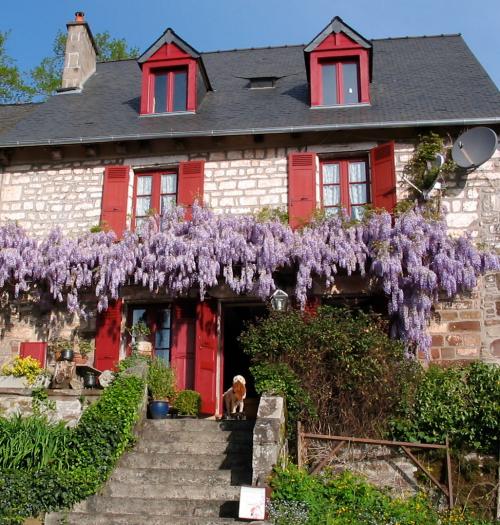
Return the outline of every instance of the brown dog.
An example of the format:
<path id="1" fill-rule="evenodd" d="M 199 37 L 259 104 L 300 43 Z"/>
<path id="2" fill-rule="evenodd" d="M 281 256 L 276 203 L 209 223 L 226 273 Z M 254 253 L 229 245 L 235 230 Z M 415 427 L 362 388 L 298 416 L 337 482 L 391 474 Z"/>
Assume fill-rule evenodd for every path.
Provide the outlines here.
<path id="1" fill-rule="evenodd" d="M 244 400 L 246 397 L 246 381 L 244 377 L 240 375 L 236 375 L 233 379 L 233 385 L 223 395 L 226 412 L 226 416 L 230 418 L 233 417 L 244 418 Z"/>

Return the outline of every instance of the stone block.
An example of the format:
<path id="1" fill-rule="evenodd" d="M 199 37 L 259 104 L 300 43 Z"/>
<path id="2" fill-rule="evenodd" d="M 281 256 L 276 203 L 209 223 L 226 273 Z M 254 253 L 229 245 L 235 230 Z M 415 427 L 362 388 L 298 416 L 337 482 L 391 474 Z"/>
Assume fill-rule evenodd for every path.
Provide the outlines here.
<path id="1" fill-rule="evenodd" d="M 471 331 L 480 331 L 481 327 L 479 321 L 459 321 L 457 322 L 453 322 L 449 323 L 449 330 L 454 332 Z"/>
<path id="2" fill-rule="evenodd" d="M 457 347 L 456 352 L 457 357 L 462 358 L 471 358 L 478 357 L 479 355 L 479 349 L 477 348 L 458 348 Z"/>
<path id="3" fill-rule="evenodd" d="M 21 200 L 22 196 L 22 186 L 4 186 L 1 193 L 1 202 L 8 201 L 17 201 Z"/>

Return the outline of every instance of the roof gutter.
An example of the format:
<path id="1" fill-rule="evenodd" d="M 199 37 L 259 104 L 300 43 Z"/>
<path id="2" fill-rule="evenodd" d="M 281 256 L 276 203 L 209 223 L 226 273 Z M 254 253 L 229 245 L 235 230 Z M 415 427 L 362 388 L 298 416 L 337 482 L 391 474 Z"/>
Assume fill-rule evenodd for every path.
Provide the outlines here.
<path id="1" fill-rule="evenodd" d="M 166 131 L 158 133 L 148 133 L 125 135 L 116 135 L 70 138 L 50 139 L 42 141 L 16 141 L 0 143 L 0 148 L 8 148 L 22 146 L 51 146 L 96 143 L 172 138 L 208 137 L 215 136 L 251 135 L 332 131 L 375 129 L 444 126 L 463 126 L 493 124 L 500 124 L 500 117 L 492 117 L 488 118 L 453 119 L 437 120 L 420 120 L 343 124 L 308 125 L 304 126 L 269 127 L 241 129 L 230 129 L 202 131 Z"/>

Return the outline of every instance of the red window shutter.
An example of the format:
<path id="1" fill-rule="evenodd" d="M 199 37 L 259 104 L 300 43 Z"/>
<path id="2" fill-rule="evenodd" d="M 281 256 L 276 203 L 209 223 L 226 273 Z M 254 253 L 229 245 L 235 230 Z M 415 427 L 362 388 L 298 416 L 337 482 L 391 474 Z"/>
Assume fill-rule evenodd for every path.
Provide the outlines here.
<path id="1" fill-rule="evenodd" d="M 95 345 L 95 361 L 94 366 L 99 370 L 113 370 L 118 362 L 119 358 L 121 335 L 122 298 L 109 303 L 108 309 L 98 314 L 97 319 Z"/>
<path id="2" fill-rule="evenodd" d="M 172 333 L 171 356 L 171 365 L 176 373 L 177 388 L 180 390 L 194 388 L 195 333 L 196 324 L 195 317 L 196 314 L 194 305 L 178 303 L 172 307 Z"/>
<path id="3" fill-rule="evenodd" d="M 19 356 L 22 358 L 31 357 L 35 359 L 39 362 L 42 367 L 45 367 L 46 363 L 47 349 L 47 342 L 21 342 L 20 347 Z"/>
<path id="4" fill-rule="evenodd" d="M 186 207 L 186 217 L 189 221 L 192 216 L 192 205 L 196 199 L 201 206 L 203 203 L 204 179 L 204 161 L 189 161 L 185 162 L 181 162 L 179 168 L 177 204 Z"/>
<path id="5" fill-rule="evenodd" d="M 309 222 L 314 214 L 316 207 L 316 153 L 290 153 L 288 160 L 288 203 L 289 223 L 292 228 L 296 228 Z"/>
<path id="6" fill-rule="evenodd" d="M 216 378 L 217 356 L 218 341 L 217 324 L 217 314 L 216 303 L 207 300 L 198 303 L 196 313 L 196 334 L 195 357 L 195 390 L 201 394 L 201 413 L 213 415 L 216 413 Z"/>
<path id="7" fill-rule="evenodd" d="M 370 151 L 371 169 L 372 201 L 375 208 L 384 208 L 391 214 L 396 204 L 396 183 L 394 153 L 394 142 L 390 142 L 374 148 Z"/>
<path id="8" fill-rule="evenodd" d="M 101 212 L 101 223 L 104 223 L 108 228 L 116 233 L 117 237 L 121 237 L 126 227 L 127 206 L 129 177 L 129 166 L 109 166 L 105 168 L 104 179 Z"/>

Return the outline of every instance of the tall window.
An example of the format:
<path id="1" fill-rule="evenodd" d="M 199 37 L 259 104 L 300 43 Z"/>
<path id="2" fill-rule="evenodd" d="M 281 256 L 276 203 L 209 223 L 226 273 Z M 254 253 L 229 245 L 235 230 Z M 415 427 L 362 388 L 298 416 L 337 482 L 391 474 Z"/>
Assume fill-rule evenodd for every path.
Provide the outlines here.
<path id="1" fill-rule="evenodd" d="M 327 106 L 350 104 L 356 104 L 360 102 L 359 87 L 359 70 L 357 62 L 338 61 L 336 62 L 326 62 L 321 64 L 322 90 L 322 105 Z"/>
<path id="2" fill-rule="evenodd" d="M 338 160 L 324 161 L 321 166 L 322 198 L 323 208 L 327 215 L 338 213 L 340 208 L 344 208 L 349 215 L 355 219 L 361 219 L 364 212 L 364 206 L 370 202 L 369 183 L 367 173 L 367 163 L 363 160 L 347 160 Z"/>
<path id="3" fill-rule="evenodd" d="M 144 323 L 150 329 L 150 335 L 148 339 L 153 345 L 153 354 L 168 363 L 170 362 L 171 330 L 171 310 L 169 306 L 161 305 L 147 305 L 143 306 L 135 306 L 131 307 L 130 327 L 140 322 Z M 136 342 L 132 340 L 131 343 Z"/>
<path id="4" fill-rule="evenodd" d="M 135 199 L 134 205 L 135 227 L 138 228 L 147 218 L 152 213 L 157 213 L 162 214 L 167 209 L 176 205 L 177 199 L 177 173 L 174 171 L 164 171 L 152 173 L 138 174 L 136 178 Z"/>
<path id="5" fill-rule="evenodd" d="M 153 97 L 152 112 L 155 113 L 186 111 L 187 107 L 187 70 L 183 68 L 182 69 L 162 70 L 155 72 L 152 77 L 153 81 Z"/>

